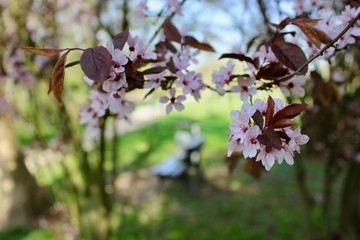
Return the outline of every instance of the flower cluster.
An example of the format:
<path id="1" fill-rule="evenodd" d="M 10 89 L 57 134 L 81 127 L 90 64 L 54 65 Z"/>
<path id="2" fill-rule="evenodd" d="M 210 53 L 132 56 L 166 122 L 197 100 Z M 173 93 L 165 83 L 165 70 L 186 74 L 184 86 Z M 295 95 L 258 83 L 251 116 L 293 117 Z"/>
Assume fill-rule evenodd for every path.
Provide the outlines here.
<path id="1" fill-rule="evenodd" d="M 257 47 L 256 51 L 249 57 L 239 50 L 235 50 L 231 53 L 223 54 L 221 58 L 227 58 L 236 59 L 246 63 L 245 74 L 240 75 L 235 73 L 234 68 L 234 64 L 232 60 L 228 61 L 226 65 L 213 72 L 212 77 L 212 81 L 215 85 L 217 92 L 222 95 L 226 92 L 231 92 L 240 93 L 240 98 L 244 101 L 246 101 L 257 92 L 258 85 L 256 80 L 266 79 L 274 82 L 270 86 L 278 86 L 285 96 L 295 96 L 304 97 L 305 93 L 304 88 L 305 80 L 305 76 L 294 76 L 277 81 L 274 81 L 280 78 L 293 73 L 299 69 L 307 60 L 311 56 L 318 53 L 320 48 L 324 46 L 339 35 L 352 20 L 357 17 L 360 12 L 360 7 L 356 7 L 346 6 L 343 11 L 339 14 L 334 11 L 328 1 L 317 1 L 309 0 L 307 1 L 298 1 L 295 7 L 297 14 L 307 13 L 311 18 L 305 18 L 285 19 L 278 25 L 274 25 L 277 29 L 278 33 L 288 25 L 293 25 L 299 28 L 303 34 L 299 33 L 284 31 L 284 38 L 278 36 L 282 34 L 276 34 L 263 44 Z M 355 43 L 356 38 L 360 36 L 360 21 L 357 21 L 350 29 L 343 34 L 335 44 L 324 51 L 320 58 L 329 59 L 334 55 L 337 49 L 341 49 L 351 44 Z M 299 74 L 305 74 L 306 70 Z"/>
<path id="2" fill-rule="evenodd" d="M 302 9 L 296 9 L 301 13 L 306 12 L 311 15 L 311 17 L 318 20 L 313 26 L 325 33 L 330 39 L 334 39 L 360 12 L 360 8 L 352 7 L 348 4 L 339 14 L 332 8 L 331 4 L 319 3 L 314 3 L 314 6 L 306 8 L 300 11 Z M 360 36 L 360 21 L 358 21 L 346 32 L 340 38 L 335 44 L 334 46 L 326 50 L 322 56 L 323 58 L 327 59 L 333 56 L 336 49 L 342 49 L 347 46 L 355 43 L 356 38 Z M 305 48 L 308 55 L 313 55 L 318 51 L 318 47 L 306 39 L 307 38 L 306 34 L 297 36 L 296 42 L 305 42 L 304 50 Z"/>
<path id="3" fill-rule="evenodd" d="M 91 86 L 97 89 L 95 90 L 91 90 L 89 95 L 90 103 L 81 110 L 80 117 L 80 122 L 83 124 L 88 124 L 87 128 L 85 132 L 86 136 L 85 139 L 90 139 L 95 140 L 98 138 L 99 128 L 99 118 L 104 117 L 107 112 L 118 119 L 123 119 L 128 120 L 130 115 L 135 109 L 135 104 L 126 98 L 126 91 L 128 87 L 128 83 L 125 71 L 125 67 L 130 61 L 134 64 L 138 61 L 149 59 L 156 59 L 156 53 L 147 51 L 147 47 L 142 39 L 141 40 L 138 36 L 132 37 L 130 33 L 126 41 L 129 49 L 127 56 L 124 51 L 114 47 L 114 43 L 109 41 L 106 45 L 106 49 L 111 57 L 111 68 L 106 80 L 101 83 L 85 76 L 84 80 Z"/>
<path id="4" fill-rule="evenodd" d="M 247 101 L 243 105 L 241 111 L 235 110 L 231 112 L 230 116 L 235 121 L 229 124 L 230 132 L 228 146 L 228 157 L 234 152 L 238 152 L 242 151 L 245 158 L 254 158 L 258 161 L 261 161 L 265 169 L 269 171 L 276 161 L 280 164 L 285 160 L 291 166 L 294 162 L 293 158 L 296 152 L 300 154 L 300 145 L 307 143 L 309 139 L 308 136 L 301 134 L 299 127 L 293 129 L 294 124 L 293 119 L 301 113 L 305 108 L 306 104 L 292 104 L 285 107 L 281 99 L 273 99 L 269 97 L 267 102 L 256 99 L 251 106 Z"/>
<path id="5" fill-rule="evenodd" d="M 199 54 L 199 50 L 192 47 L 186 43 L 189 38 L 188 36 L 179 33 L 179 38 L 178 43 L 181 43 L 181 47 L 179 51 L 172 43 L 168 42 L 166 34 L 163 43 L 157 45 L 158 58 L 164 60 L 154 66 L 162 67 L 168 70 L 157 74 L 152 74 L 146 75 L 146 80 L 144 84 L 144 88 L 151 88 L 156 89 L 160 87 L 168 91 L 170 98 L 166 96 L 161 97 L 159 101 L 162 103 L 167 104 L 166 109 L 166 113 L 169 114 L 172 110 L 174 106 L 177 111 L 181 111 L 185 108 L 181 101 L 185 101 L 187 96 L 192 96 L 197 102 L 201 97 L 201 91 L 205 89 L 201 74 L 190 70 L 187 68 L 193 63 L 198 63 L 196 58 Z M 164 73 L 168 73 L 168 79 L 172 79 L 171 81 L 167 81 Z M 181 90 L 182 94 L 177 94 L 176 93 L 177 89 Z M 174 96 L 178 95 L 178 97 Z"/>

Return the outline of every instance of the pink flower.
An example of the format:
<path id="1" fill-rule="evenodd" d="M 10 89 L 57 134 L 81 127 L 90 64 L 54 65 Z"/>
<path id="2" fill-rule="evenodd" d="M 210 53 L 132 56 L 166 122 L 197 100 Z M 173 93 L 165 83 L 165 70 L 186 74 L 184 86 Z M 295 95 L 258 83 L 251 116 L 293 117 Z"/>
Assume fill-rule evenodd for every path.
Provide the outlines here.
<path id="1" fill-rule="evenodd" d="M 230 132 L 230 139 L 238 139 L 239 141 L 239 143 L 243 144 L 246 138 L 248 130 L 249 130 L 249 126 L 247 125 L 245 125 L 239 122 L 233 122 L 229 124 Z"/>
<path id="2" fill-rule="evenodd" d="M 296 146 L 295 142 L 292 138 L 288 143 L 283 142 L 283 145 L 281 150 L 281 154 L 279 158 L 278 159 L 278 163 L 281 164 L 284 159 L 288 163 L 286 164 L 293 165 L 294 163 L 294 159 L 293 161 L 294 153 L 294 149 Z"/>
<path id="3" fill-rule="evenodd" d="M 184 74 L 181 72 L 177 72 L 176 75 L 178 78 L 179 79 L 175 82 L 177 86 L 182 87 L 183 89 L 183 94 L 186 95 L 192 92 L 192 90 L 194 90 L 198 89 L 201 85 L 200 81 L 199 80 L 199 75 L 194 72 L 190 72 L 186 74 Z"/>
<path id="4" fill-rule="evenodd" d="M 240 138 L 231 138 L 228 143 L 228 147 L 227 156 L 230 157 L 233 152 L 239 152 L 243 151 L 244 145 L 240 143 Z"/>
<path id="5" fill-rule="evenodd" d="M 111 92 L 119 90 L 121 88 L 127 88 L 128 84 L 127 86 L 126 76 L 125 73 L 117 74 L 115 72 L 111 72 L 108 79 L 104 81 L 102 85 L 102 89 L 106 92 Z"/>
<path id="6" fill-rule="evenodd" d="M 135 110 L 135 104 L 125 99 L 125 89 L 121 89 L 120 91 L 116 91 L 111 93 L 109 97 L 109 109 L 111 112 L 118 113 L 125 115 L 127 115 L 131 113 Z"/>
<path id="7" fill-rule="evenodd" d="M 130 33 L 127 40 L 127 43 L 129 47 L 130 54 L 132 54 L 132 52 L 135 52 L 135 47 L 139 40 L 139 36 L 132 37 L 132 36 Z"/>
<path id="8" fill-rule="evenodd" d="M 303 86 L 305 84 L 306 80 L 305 76 L 296 76 L 286 81 L 280 83 L 280 88 L 283 93 L 285 96 L 289 96 L 292 94 L 296 96 L 303 97 L 304 97 L 305 93 Z"/>
<path id="9" fill-rule="evenodd" d="M 239 92 L 240 94 L 240 98 L 241 100 L 246 101 L 248 100 L 249 96 L 253 96 L 257 91 L 255 87 L 254 88 L 255 79 L 254 77 L 250 77 L 247 79 L 242 78 L 244 77 L 238 77 L 237 81 L 238 85 L 236 86 L 234 86 L 230 89 L 234 92 Z"/>
<path id="10" fill-rule="evenodd" d="M 260 65 L 262 65 L 268 62 L 278 62 L 278 60 L 270 48 L 268 48 L 264 45 L 262 45 L 257 52 L 254 53 L 253 58 L 258 58 L 259 60 Z"/>
<path id="11" fill-rule="evenodd" d="M 186 98 L 185 96 L 181 95 L 176 97 L 175 94 L 175 88 L 174 90 L 173 88 L 169 90 L 170 97 L 164 96 L 161 97 L 159 101 L 162 103 L 168 103 L 166 107 L 166 113 L 168 114 L 172 111 L 173 107 L 176 109 L 176 110 L 181 111 L 184 109 L 184 105 L 182 103 Z"/>
<path id="12" fill-rule="evenodd" d="M 162 72 L 158 74 L 152 74 L 146 75 L 146 76 L 148 80 L 144 84 L 144 88 L 156 88 L 160 87 L 162 79 L 163 79 L 164 73 L 165 72 Z"/>
<path id="13" fill-rule="evenodd" d="M 188 58 L 175 55 L 172 59 L 173 62 L 176 69 L 176 71 L 181 71 L 186 69 L 190 64 L 189 60 L 191 59 Z"/>
<path id="14" fill-rule="evenodd" d="M 225 67 L 221 67 L 219 70 L 212 73 L 212 82 L 216 84 L 216 90 L 219 92 L 217 93 L 223 94 L 225 93 L 224 89 L 224 85 L 227 84 L 229 84 L 231 75 L 232 75 L 233 70 L 234 66 L 233 62 L 231 60 L 227 62 L 227 66 Z"/>
<path id="15" fill-rule="evenodd" d="M 116 73 L 121 73 L 125 71 L 125 68 L 122 66 L 125 66 L 128 62 L 128 60 L 125 54 L 119 49 L 114 49 L 114 46 L 112 42 L 107 42 L 106 46 L 107 48 L 107 49 L 111 55 L 112 58 L 113 68 Z"/>
<path id="16" fill-rule="evenodd" d="M 260 144 L 258 140 L 257 139 L 258 136 L 262 133 L 260 129 L 257 125 L 254 126 L 249 128 L 249 129 L 246 134 L 246 136 L 244 140 L 244 147 L 243 154 L 245 158 L 250 157 L 255 157 L 257 153 L 257 150 L 260 149 Z"/>
<path id="17" fill-rule="evenodd" d="M 294 140 L 294 141 L 296 145 L 294 146 L 294 150 L 300 153 L 300 149 L 299 145 L 301 145 L 306 144 L 309 140 L 310 139 L 307 135 L 303 134 L 301 134 L 301 130 L 299 127 L 293 130 L 290 129 L 286 132 L 289 137 Z"/>
<path id="18" fill-rule="evenodd" d="M 137 36 L 133 38 L 131 35 L 130 33 L 127 42 L 129 46 L 130 54 L 130 56 L 129 57 L 131 61 L 134 61 L 140 59 L 156 59 L 157 57 L 156 53 L 152 52 L 147 52 L 147 46 L 144 41 Z"/>
<path id="19" fill-rule="evenodd" d="M 80 113 L 80 123 L 92 123 L 97 122 L 99 118 L 105 115 L 106 110 L 108 107 L 108 102 L 107 95 L 95 90 L 91 90 L 89 94 L 90 102 Z"/>
<path id="20" fill-rule="evenodd" d="M 339 18 L 340 21 L 347 24 L 353 19 L 360 13 L 360 7 L 356 8 L 351 8 L 350 4 L 345 7 L 345 10 L 341 12 L 341 14 Z M 359 25 L 359 22 L 358 23 Z"/>
<path id="21" fill-rule="evenodd" d="M 272 167 L 274 164 L 276 159 L 281 158 L 282 156 L 280 151 L 274 148 L 269 147 L 265 146 L 260 147 L 260 151 L 256 159 L 256 161 L 261 161 L 266 170 L 269 171 Z"/>
<path id="22" fill-rule="evenodd" d="M 248 103 L 249 102 L 244 102 L 242 106 L 242 109 L 239 118 L 242 123 L 247 125 L 248 124 L 250 119 L 254 114 L 256 112 L 256 108 Z"/>

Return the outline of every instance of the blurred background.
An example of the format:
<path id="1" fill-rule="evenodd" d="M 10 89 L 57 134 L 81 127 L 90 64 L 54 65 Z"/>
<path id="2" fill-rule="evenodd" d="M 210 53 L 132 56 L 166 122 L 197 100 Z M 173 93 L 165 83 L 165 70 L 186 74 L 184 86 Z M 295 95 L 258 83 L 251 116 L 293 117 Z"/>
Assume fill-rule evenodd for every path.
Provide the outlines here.
<path id="1" fill-rule="evenodd" d="M 221 96 L 211 91 L 206 92 L 200 101 L 186 100 L 184 112 L 174 112 L 166 117 L 164 106 L 158 102 L 160 94 L 152 94 L 144 100 L 144 90 L 133 91 L 129 97 L 138 104 L 129 122 L 111 119 L 103 123 L 104 130 L 97 142 L 90 143 L 83 138 L 85 127 L 79 123 L 79 113 L 86 103 L 90 87 L 83 81 L 84 75 L 78 65 L 66 70 L 62 107 L 47 91 L 52 68 L 58 59 L 32 55 L 18 48 L 19 45 L 47 48 L 81 47 L 86 48 L 105 43 L 128 25 L 131 32 L 149 40 L 174 9 L 168 8 L 165 1 L 148 0 L 147 17 L 142 13 L 141 1 L 93 0 L 0 0 L 0 239 L 247 239 L 360 239 L 360 159 L 359 42 L 341 51 L 335 57 L 311 66 L 304 98 L 287 99 L 276 89 L 271 95 L 285 100 L 306 102 L 311 106 L 299 123 L 311 140 L 296 157 L 294 166 L 277 165 L 269 172 L 263 171 L 262 167 L 238 156 L 226 159 L 229 112 L 242 106 L 237 94 Z M 211 85 L 211 73 L 227 62 L 218 59 L 221 53 L 230 52 L 235 48 L 251 52 L 267 37 L 267 26 L 269 22 L 277 23 L 286 17 L 296 17 L 296 7 L 301 3 L 307 6 L 309 12 L 322 1 L 336 12 L 341 12 L 346 4 L 359 5 L 357 1 L 325 1 L 259 0 L 255 1 L 237 0 L 181 0 L 181 13 L 171 18 L 178 28 L 212 44 L 217 53 L 202 53 L 195 69 L 203 74 L 204 81 Z M 172 166 L 174 158 L 190 158 L 190 166 Z M 167 167 L 180 169 L 181 174 L 162 172 Z M 69 62 L 79 59 L 78 53 L 69 53 Z M 257 97 L 266 99 L 268 92 L 260 92 Z M 250 41 L 255 42 L 252 49 L 246 44 Z"/>

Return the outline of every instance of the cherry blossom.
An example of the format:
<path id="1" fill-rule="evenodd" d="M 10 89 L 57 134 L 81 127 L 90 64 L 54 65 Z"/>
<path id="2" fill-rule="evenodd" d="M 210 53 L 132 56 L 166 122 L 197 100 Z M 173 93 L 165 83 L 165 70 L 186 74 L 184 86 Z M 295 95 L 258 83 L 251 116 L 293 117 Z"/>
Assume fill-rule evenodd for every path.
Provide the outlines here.
<path id="1" fill-rule="evenodd" d="M 135 60 L 144 59 L 156 59 L 157 57 L 156 53 L 152 52 L 148 52 L 147 49 L 148 48 L 144 41 L 137 36 L 136 36 L 133 38 L 130 33 L 127 42 L 129 46 L 130 54 L 129 59 L 134 62 Z"/>
<path id="2" fill-rule="evenodd" d="M 300 128 L 292 129 L 290 123 L 286 128 L 271 130 L 273 125 L 257 125 L 259 121 L 259 117 L 264 118 L 267 114 L 267 102 L 256 99 L 253 105 L 247 102 L 244 103 L 240 111 L 236 110 L 231 111 L 230 116 L 234 121 L 229 124 L 230 131 L 228 145 L 228 157 L 234 152 L 242 151 L 245 158 L 256 158 L 256 161 L 261 161 L 266 170 L 270 170 L 277 160 L 280 165 L 285 160 L 290 166 L 294 163 L 293 159 L 295 152 L 300 153 L 300 145 L 307 143 L 309 139 L 309 137 L 300 133 Z M 285 107 L 281 99 L 273 99 L 274 105 L 274 115 Z M 257 115 L 258 121 L 253 120 L 256 111 L 260 112 L 261 116 Z M 275 145 L 271 143 L 273 141 L 280 141 L 281 145 Z M 278 135 L 277 131 L 282 132 L 282 134 Z M 269 135 L 269 131 L 274 132 Z"/>
<path id="3" fill-rule="evenodd" d="M 135 110 L 135 104 L 129 101 L 125 98 L 125 89 L 120 89 L 122 90 L 112 92 L 109 96 L 109 109 L 111 112 L 125 114 L 123 115 L 127 115 L 129 114 Z"/>
<path id="4" fill-rule="evenodd" d="M 225 93 L 224 89 L 224 85 L 229 84 L 231 76 L 233 71 L 234 65 L 232 61 L 230 61 L 232 60 L 228 61 L 226 67 L 221 67 L 219 70 L 212 73 L 212 82 L 216 84 L 216 89 L 220 94 L 224 94 Z"/>
<path id="5" fill-rule="evenodd" d="M 183 94 L 186 95 L 192 93 L 192 90 L 200 89 L 198 88 L 201 87 L 202 82 L 200 82 L 200 77 L 201 76 L 194 72 L 190 72 L 186 74 L 184 74 L 181 72 L 177 72 L 176 77 L 177 75 L 178 79 L 176 82 L 176 85 L 183 88 Z"/>
<path id="6" fill-rule="evenodd" d="M 177 111 L 181 111 L 184 109 L 184 105 L 181 103 L 187 98 L 183 95 L 176 96 L 175 93 L 176 93 L 174 88 L 173 88 L 169 90 L 170 97 L 166 96 L 162 96 L 159 101 L 164 104 L 168 103 L 166 107 L 166 113 L 169 114 L 172 110 L 174 107 Z"/>
<path id="7" fill-rule="evenodd" d="M 299 76 L 296 76 L 286 81 L 280 83 L 280 85 L 279 85 L 281 90 L 285 96 L 289 96 L 292 94 L 296 96 L 303 97 L 304 97 L 305 93 L 303 86 L 305 84 L 306 80 L 305 76 L 301 76 L 303 75 Z"/>
<path id="8" fill-rule="evenodd" d="M 118 74 L 111 72 L 108 79 L 104 81 L 102 85 L 102 89 L 106 92 L 110 92 L 109 93 L 117 90 L 121 88 L 126 88 L 127 86 L 126 76 L 124 73 Z"/>
<path id="9" fill-rule="evenodd" d="M 246 138 L 244 140 L 244 147 L 243 154 L 245 158 L 248 158 L 255 157 L 258 149 L 260 148 L 260 144 L 257 138 L 261 133 L 261 131 L 259 127 L 258 126 L 254 126 L 249 128 L 246 134 Z"/>
<path id="10" fill-rule="evenodd" d="M 185 58 L 180 56 L 175 55 L 172 59 L 173 62 L 175 67 L 176 71 L 180 71 L 184 70 L 190 65 L 189 61 L 190 59 L 186 57 Z"/>
<path id="11" fill-rule="evenodd" d="M 128 60 L 125 54 L 119 49 L 114 49 L 114 46 L 112 42 L 107 42 L 106 46 L 107 48 L 107 49 L 111 55 L 112 58 L 113 68 L 116 73 L 123 73 L 125 70 L 124 66 L 128 63 Z"/>
<path id="12" fill-rule="evenodd" d="M 264 45 L 262 45 L 257 52 L 254 53 L 253 58 L 258 58 L 259 60 L 260 65 L 264 65 L 265 63 L 272 62 L 278 62 L 278 61 L 276 57 L 270 48 L 269 48 Z"/>
<path id="13" fill-rule="evenodd" d="M 240 99 L 244 101 L 247 101 L 249 97 L 254 95 L 257 91 L 254 85 L 255 81 L 255 79 L 254 77 L 250 77 L 246 79 L 242 77 L 238 77 L 237 81 L 238 85 L 231 88 L 231 91 L 240 93 Z"/>
<path id="14" fill-rule="evenodd" d="M 92 123 L 97 122 L 99 118 L 105 115 L 106 110 L 108 107 L 108 102 L 107 95 L 95 90 L 91 90 L 89 94 L 90 103 L 86 106 L 84 107 L 80 113 L 80 123 Z"/>
<path id="15" fill-rule="evenodd" d="M 275 160 L 279 158 L 282 158 L 282 154 L 281 151 L 277 150 L 277 149 L 266 146 L 262 146 L 258 155 L 257 156 L 256 161 L 261 161 L 266 170 L 268 171 L 272 168 L 275 163 Z"/>
<path id="16" fill-rule="evenodd" d="M 228 148 L 227 155 L 228 157 L 232 155 L 233 152 L 239 152 L 243 151 L 244 147 L 244 145 L 240 143 L 240 138 L 231 138 L 228 143 Z"/>
<path id="17" fill-rule="evenodd" d="M 156 88 L 160 87 L 161 83 L 162 80 L 164 76 L 164 72 L 162 72 L 158 74 L 152 74 L 146 75 L 148 82 L 147 80 L 144 84 L 144 88 Z"/>

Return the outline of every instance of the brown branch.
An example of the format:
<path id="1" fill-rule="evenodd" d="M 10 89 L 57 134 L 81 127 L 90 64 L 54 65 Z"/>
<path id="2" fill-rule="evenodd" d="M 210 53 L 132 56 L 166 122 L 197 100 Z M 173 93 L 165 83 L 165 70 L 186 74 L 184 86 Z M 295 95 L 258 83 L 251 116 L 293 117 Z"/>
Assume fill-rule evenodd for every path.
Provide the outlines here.
<path id="1" fill-rule="evenodd" d="M 284 76 L 274 81 L 279 82 L 285 81 L 294 76 L 299 75 L 302 70 L 314 60 L 318 57 L 322 55 L 326 50 L 333 46 L 360 18 L 360 13 L 359 13 L 340 33 L 331 41 L 327 44 L 315 55 L 314 55 L 310 58 L 299 68 L 294 72 L 290 74 Z"/>
<path id="2" fill-rule="evenodd" d="M 126 0 L 124 0 L 123 5 L 123 12 L 122 27 L 122 31 L 123 31 L 129 28 L 129 21 L 128 16 L 129 10 L 128 1 Z"/>
<path id="3" fill-rule="evenodd" d="M 261 0 L 257 0 L 257 4 L 258 2 L 260 12 L 264 20 L 265 25 L 267 29 L 267 32 L 270 36 L 273 33 L 270 26 L 270 22 L 266 14 L 266 8 L 263 1 Z"/>

